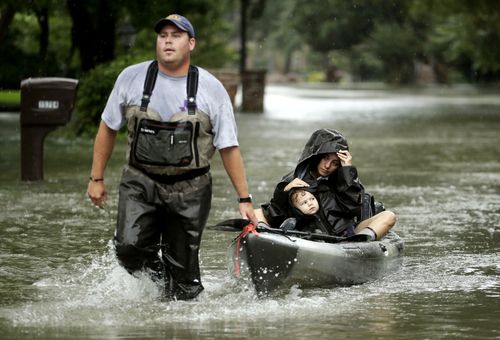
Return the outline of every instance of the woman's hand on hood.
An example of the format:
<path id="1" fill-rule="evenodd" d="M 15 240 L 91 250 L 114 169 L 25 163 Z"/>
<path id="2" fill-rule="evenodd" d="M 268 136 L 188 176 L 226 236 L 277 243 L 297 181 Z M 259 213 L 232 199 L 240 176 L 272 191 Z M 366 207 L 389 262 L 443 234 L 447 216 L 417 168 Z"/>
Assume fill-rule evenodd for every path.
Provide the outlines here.
<path id="1" fill-rule="evenodd" d="M 285 191 L 286 192 L 291 190 L 291 189 L 303 187 L 309 187 L 309 184 L 302 180 L 298 178 L 296 178 L 286 185 L 283 191 Z"/>
<path id="2" fill-rule="evenodd" d="M 338 156 L 342 166 L 352 166 L 352 156 L 348 150 L 339 150 L 341 151 L 337 152 L 337 156 Z"/>

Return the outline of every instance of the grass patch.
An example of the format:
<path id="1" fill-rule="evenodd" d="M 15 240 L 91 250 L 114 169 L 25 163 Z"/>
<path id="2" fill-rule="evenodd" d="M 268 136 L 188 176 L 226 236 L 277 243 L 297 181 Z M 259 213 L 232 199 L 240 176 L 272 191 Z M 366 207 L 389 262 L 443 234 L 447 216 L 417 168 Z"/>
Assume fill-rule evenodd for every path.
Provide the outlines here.
<path id="1" fill-rule="evenodd" d="M 19 110 L 20 108 L 20 90 L 0 90 L 0 110 Z"/>

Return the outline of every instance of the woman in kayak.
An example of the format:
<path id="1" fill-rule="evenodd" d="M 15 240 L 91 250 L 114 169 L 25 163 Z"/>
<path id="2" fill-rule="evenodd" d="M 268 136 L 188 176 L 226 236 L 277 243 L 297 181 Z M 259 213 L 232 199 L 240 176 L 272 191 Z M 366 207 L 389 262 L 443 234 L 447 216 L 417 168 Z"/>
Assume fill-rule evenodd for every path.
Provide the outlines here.
<path id="1" fill-rule="evenodd" d="M 328 234 L 339 236 L 349 236 L 360 233 L 369 235 L 371 239 L 380 239 L 396 224 L 396 217 L 394 213 L 381 208 L 382 211 L 374 211 L 371 217 L 363 213 L 363 203 L 370 195 L 365 194 L 364 188 L 359 179 L 356 167 L 352 165 L 352 155 L 350 154 L 346 138 L 338 131 L 331 129 L 320 129 L 313 133 L 306 144 L 298 163 L 294 170 L 282 178 L 281 182 L 277 186 L 270 202 L 262 205 L 262 210 L 257 212 L 261 220 L 272 227 L 279 228 L 286 219 L 294 216 L 294 209 L 290 203 L 288 191 L 298 188 L 306 188 L 313 187 L 328 229 Z"/>

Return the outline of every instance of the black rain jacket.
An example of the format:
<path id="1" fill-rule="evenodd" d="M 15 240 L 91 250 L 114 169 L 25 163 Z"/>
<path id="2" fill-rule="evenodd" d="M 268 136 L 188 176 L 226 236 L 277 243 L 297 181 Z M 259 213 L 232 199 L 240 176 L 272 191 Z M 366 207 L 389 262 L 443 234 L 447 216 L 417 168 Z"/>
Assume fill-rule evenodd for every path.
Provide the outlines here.
<path id="1" fill-rule="evenodd" d="M 357 169 L 353 166 L 341 166 L 328 177 L 316 177 L 313 172 L 320 160 L 325 154 L 337 152 L 341 150 L 348 150 L 348 144 L 346 138 L 338 131 L 331 129 L 320 129 L 313 133 L 306 144 L 296 167 L 293 171 L 283 177 L 276 187 L 271 201 L 261 206 L 264 215 L 271 227 L 278 228 L 285 219 L 294 215 L 294 211 L 289 202 L 288 193 L 282 190 L 295 178 L 300 178 L 315 188 L 315 194 L 320 204 L 323 213 L 331 228 L 331 234 L 343 236 L 348 228 L 359 223 L 364 195 L 364 188 L 358 177 Z"/>

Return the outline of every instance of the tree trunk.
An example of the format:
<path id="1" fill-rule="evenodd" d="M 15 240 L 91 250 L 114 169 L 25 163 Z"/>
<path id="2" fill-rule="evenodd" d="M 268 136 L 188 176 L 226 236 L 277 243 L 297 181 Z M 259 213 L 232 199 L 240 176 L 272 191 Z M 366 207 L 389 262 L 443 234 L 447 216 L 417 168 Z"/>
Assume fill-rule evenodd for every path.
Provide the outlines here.
<path id="1" fill-rule="evenodd" d="M 38 54 L 39 60 L 37 72 L 39 76 L 46 75 L 47 71 L 47 57 L 49 41 L 49 9 L 45 6 L 41 8 L 36 8 L 35 11 L 39 25 L 40 29 L 39 44 L 39 52 Z"/>
<path id="2" fill-rule="evenodd" d="M 67 5 L 69 13 L 72 19 L 73 24 L 71 32 L 72 38 L 74 45 L 78 48 L 79 52 L 81 67 L 83 71 L 88 71 L 94 67 L 94 46 L 95 40 L 91 17 L 83 1 L 75 0 L 67 0 Z"/>
<path id="3" fill-rule="evenodd" d="M 249 4 L 249 0 L 241 0 L 240 3 L 241 8 L 240 9 L 240 45 L 241 43 L 240 52 L 240 64 L 239 71 L 241 76 L 246 70 L 246 59 L 247 55 L 246 46 L 247 34 L 246 36 L 247 26 L 247 13 Z"/>
<path id="4" fill-rule="evenodd" d="M 96 37 L 98 38 L 97 43 L 96 64 L 104 63 L 114 59 L 115 36 L 116 20 L 116 14 L 113 10 L 110 0 L 100 0 L 98 7 L 97 26 Z"/>
<path id="5" fill-rule="evenodd" d="M 4 8 L 3 7 L 2 12 L 0 16 L 0 44 L 4 38 L 5 37 L 8 30 L 8 28 L 13 19 L 16 12 L 15 8 L 12 6 L 8 4 L 6 4 Z"/>
<path id="6" fill-rule="evenodd" d="M 100 0 L 94 14 L 90 12 L 91 6 L 80 0 L 67 0 L 67 6 L 73 22 L 72 33 L 72 38 L 74 45 L 79 51 L 82 71 L 90 70 L 98 64 L 113 60 L 114 56 L 116 13 L 114 13 L 110 0 Z"/>

